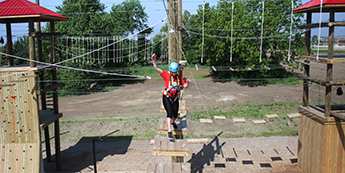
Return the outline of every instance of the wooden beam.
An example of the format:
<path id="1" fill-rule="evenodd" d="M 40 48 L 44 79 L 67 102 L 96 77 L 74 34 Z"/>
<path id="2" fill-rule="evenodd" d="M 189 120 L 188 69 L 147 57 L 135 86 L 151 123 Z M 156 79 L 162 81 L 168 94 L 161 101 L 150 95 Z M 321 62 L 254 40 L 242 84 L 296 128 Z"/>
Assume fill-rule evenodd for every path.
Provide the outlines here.
<path id="1" fill-rule="evenodd" d="M 226 120 L 226 117 L 224 116 L 214 116 L 214 120 L 218 120 L 216 119 L 222 120 Z"/>
<path id="2" fill-rule="evenodd" d="M 345 121 L 345 112 L 342 112 L 332 111 L 330 112 L 332 116 L 336 117 L 344 121 Z"/>
<path id="3" fill-rule="evenodd" d="M 13 55 L 11 54 L 13 54 L 13 48 L 11 28 L 11 20 L 7 19 L 9 20 L 6 20 L 6 25 L 7 41 L 7 54 Z M 8 65 L 11 66 L 13 65 L 13 57 L 8 57 Z"/>
<path id="4" fill-rule="evenodd" d="M 200 119 L 200 123 L 207 123 L 212 124 L 212 120 L 210 119 Z"/>
<path id="5" fill-rule="evenodd" d="M 233 122 L 236 123 L 240 123 L 238 122 L 245 123 L 246 122 L 244 118 L 233 118 Z"/>
<path id="6" fill-rule="evenodd" d="M 35 37 L 62 37 L 62 34 L 59 32 L 46 33 L 36 32 L 32 32 L 31 31 L 30 36 Z"/>
<path id="7" fill-rule="evenodd" d="M 35 60 L 35 42 L 34 37 L 30 36 L 29 37 L 29 59 L 31 60 L 30 62 L 30 66 L 31 68 L 36 67 L 36 62 L 32 62 Z M 29 20 L 29 33 L 34 32 L 34 20 L 35 19 L 31 18 Z"/>
<path id="8" fill-rule="evenodd" d="M 301 114 L 299 113 L 292 113 L 294 114 L 289 114 L 286 116 L 290 119 L 298 117 L 301 117 Z"/>
<path id="9" fill-rule="evenodd" d="M 264 120 L 253 120 L 251 121 L 255 124 L 253 125 L 260 124 L 266 124 L 266 121 Z"/>
<path id="10" fill-rule="evenodd" d="M 338 26 L 345 26 L 345 22 L 323 22 L 325 23 L 321 23 L 321 27 L 325 27 Z M 319 28 L 319 23 L 314 23 L 310 24 L 307 24 L 299 26 L 300 29 L 308 29 L 315 28 Z"/>
<path id="11" fill-rule="evenodd" d="M 14 83 L 0 83 L 0 87 L 13 86 L 16 84 Z"/>
<path id="12" fill-rule="evenodd" d="M 55 84 L 49 85 L 42 89 L 40 91 L 41 94 L 46 92 L 54 90 L 60 87 L 64 86 L 64 84 L 62 83 L 57 83 Z"/>
<path id="13" fill-rule="evenodd" d="M 269 114 L 271 115 L 266 115 L 264 116 L 268 119 L 273 118 L 278 118 L 280 117 L 276 114 Z"/>

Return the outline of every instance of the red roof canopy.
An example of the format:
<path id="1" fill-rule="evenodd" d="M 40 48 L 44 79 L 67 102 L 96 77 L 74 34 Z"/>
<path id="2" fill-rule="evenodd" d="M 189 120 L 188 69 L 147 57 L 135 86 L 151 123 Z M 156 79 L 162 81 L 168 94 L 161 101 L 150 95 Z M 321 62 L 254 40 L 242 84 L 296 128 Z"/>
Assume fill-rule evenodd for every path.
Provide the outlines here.
<path id="1" fill-rule="evenodd" d="M 30 2 L 26 0 L 6 0 L 2 2 L 0 2 L 0 23 L 6 23 L 6 19 L 9 19 L 11 23 L 17 23 L 28 22 L 29 17 L 30 18 L 34 18 L 35 23 L 36 22 L 53 21 L 63 21 L 68 20 L 68 18 L 59 14 Z"/>
<path id="2" fill-rule="evenodd" d="M 334 10 L 334 12 L 345 12 L 345 0 L 322 0 L 322 12 L 330 12 L 330 9 L 333 8 Z M 312 0 L 301 6 L 294 9 L 293 12 L 295 13 L 314 12 L 320 12 L 320 0 Z"/>

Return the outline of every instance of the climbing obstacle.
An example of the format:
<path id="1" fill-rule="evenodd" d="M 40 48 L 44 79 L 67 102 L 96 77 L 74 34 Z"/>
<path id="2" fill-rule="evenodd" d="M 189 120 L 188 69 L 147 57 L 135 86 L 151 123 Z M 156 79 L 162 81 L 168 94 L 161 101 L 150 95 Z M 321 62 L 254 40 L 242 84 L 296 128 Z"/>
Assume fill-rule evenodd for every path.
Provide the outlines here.
<path id="1" fill-rule="evenodd" d="M 39 115 L 37 99 L 37 87 L 35 78 L 35 74 L 33 71 L 22 73 L 20 72 L 24 70 L 29 70 L 25 68 L 16 69 L 2 68 L 0 71 L 0 75 L 2 76 L 0 86 L 0 96 L 2 99 L 0 103 L 1 110 L 0 111 L 1 126 L 0 135 L 1 142 L 0 147 L 0 172 L 43 172 L 43 165 L 41 153 L 39 121 Z"/>
<path id="2" fill-rule="evenodd" d="M 155 138 L 154 146 L 153 147 L 153 155 L 175 156 L 179 156 L 181 157 L 188 156 L 189 152 L 188 147 L 188 140 L 179 139 L 175 139 L 175 141 L 174 142 L 170 142 L 166 137 L 162 137 L 158 135 Z"/>

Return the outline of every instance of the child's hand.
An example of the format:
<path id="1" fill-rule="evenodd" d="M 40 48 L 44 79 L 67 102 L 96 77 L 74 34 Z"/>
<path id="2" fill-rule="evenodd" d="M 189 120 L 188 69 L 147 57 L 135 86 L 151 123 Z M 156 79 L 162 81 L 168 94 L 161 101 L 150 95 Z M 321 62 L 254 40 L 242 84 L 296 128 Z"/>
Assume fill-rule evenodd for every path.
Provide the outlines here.
<path id="1" fill-rule="evenodd" d="M 156 58 L 156 54 L 154 54 L 156 53 L 152 54 L 152 56 L 151 56 L 154 61 Z"/>

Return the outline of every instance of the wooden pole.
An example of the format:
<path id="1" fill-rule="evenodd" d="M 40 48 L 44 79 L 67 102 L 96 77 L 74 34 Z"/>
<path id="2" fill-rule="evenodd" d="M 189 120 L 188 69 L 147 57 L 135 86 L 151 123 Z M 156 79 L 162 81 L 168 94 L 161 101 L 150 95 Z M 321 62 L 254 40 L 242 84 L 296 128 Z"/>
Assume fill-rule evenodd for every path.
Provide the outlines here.
<path id="1" fill-rule="evenodd" d="M 305 45 L 306 43 L 305 47 L 306 45 L 305 54 L 306 56 L 310 56 L 310 49 L 311 45 L 310 47 L 311 30 L 307 30 L 305 36 Z M 307 12 L 307 24 L 310 24 L 312 19 L 312 14 L 311 12 Z"/>
<path id="2" fill-rule="evenodd" d="M 308 81 L 309 80 L 303 79 L 303 106 L 308 106 L 309 98 L 309 90 Z M 305 35 L 305 54 L 308 56 L 310 56 L 310 42 L 311 32 L 312 31 L 308 30 Z M 309 77 L 310 75 L 310 65 L 308 64 L 304 64 L 304 72 L 305 76 Z M 311 22 L 312 17 L 311 12 L 308 12 L 307 15 L 307 24 L 310 24 Z"/>
<path id="3" fill-rule="evenodd" d="M 11 20 L 6 20 L 6 24 L 7 40 L 7 54 L 8 54 L 12 55 L 13 53 L 12 37 L 11 30 Z M 13 65 L 13 57 L 8 57 L 8 65 L 11 66 Z"/>
<path id="4" fill-rule="evenodd" d="M 172 62 L 177 62 L 176 49 L 176 35 L 175 37 L 176 29 L 176 13 L 175 15 L 176 10 L 174 0 L 168 0 L 168 24 L 169 42 L 168 48 L 169 54 L 169 64 Z"/>
<path id="5" fill-rule="evenodd" d="M 182 60 L 182 0 L 178 0 L 178 14 L 177 12 L 178 18 L 178 45 L 177 49 L 178 47 L 178 62 L 181 62 Z M 181 68 L 179 68 L 179 73 L 182 77 L 183 75 L 183 69 Z"/>
<path id="6" fill-rule="evenodd" d="M 54 122 L 55 143 L 56 157 L 56 170 L 59 171 L 61 170 L 61 159 L 60 140 L 59 119 Z M 57 89 L 54 89 L 53 92 L 53 104 L 54 114 L 58 114 L 59 113 L 58 108 L 58 96 Z M 51 63 L 55 63 L 56 61 L 54 45 L 55 43 L 55 36 L 51 37 Z M 52 84 L 54 85 L 58 82 L 56 82 L 57 78 L 57 73 L 56 68 L 55 66 L 52 70 L 52 80 L 53 80 Z M 55 32 L 55 25 L 54 21 L 51 21 L 50 24 L 51 33 Z"/>
<path id="7" fill-rule="evenodd" d="M 34 32 L 34 19 L 30 18 L 29 21 L 29 59 L 31 60 L 35 60 L 35 41 L 33 36 L 31 36 L 31 33 Z M 32 68 L 36 67 L 36 63 L 32 61 L 30 61 L 30 67 Z"/>
<path id="8" fill-rule="evenodd" d="M 325 97 L 326 95 L 325 102 L 325 115 L 326 117 L 330 117 L 331 113 L 331 96 L 332 86 L 326 86 L 326 92 Z M 334 25 L 333 25 L 329 27 L 329 33 L 328 52 L 328 59 L 333 59 L 333 53 L 334 35 Z M 332 80 L 332 78 L 333 64 L 327 64 L 327 74 L 326 81 L 328 82 Z M 334 8 L 332 8 L 330 12 L 330 16 L 329 18 L 330 22 L 334 22 Z"/>

